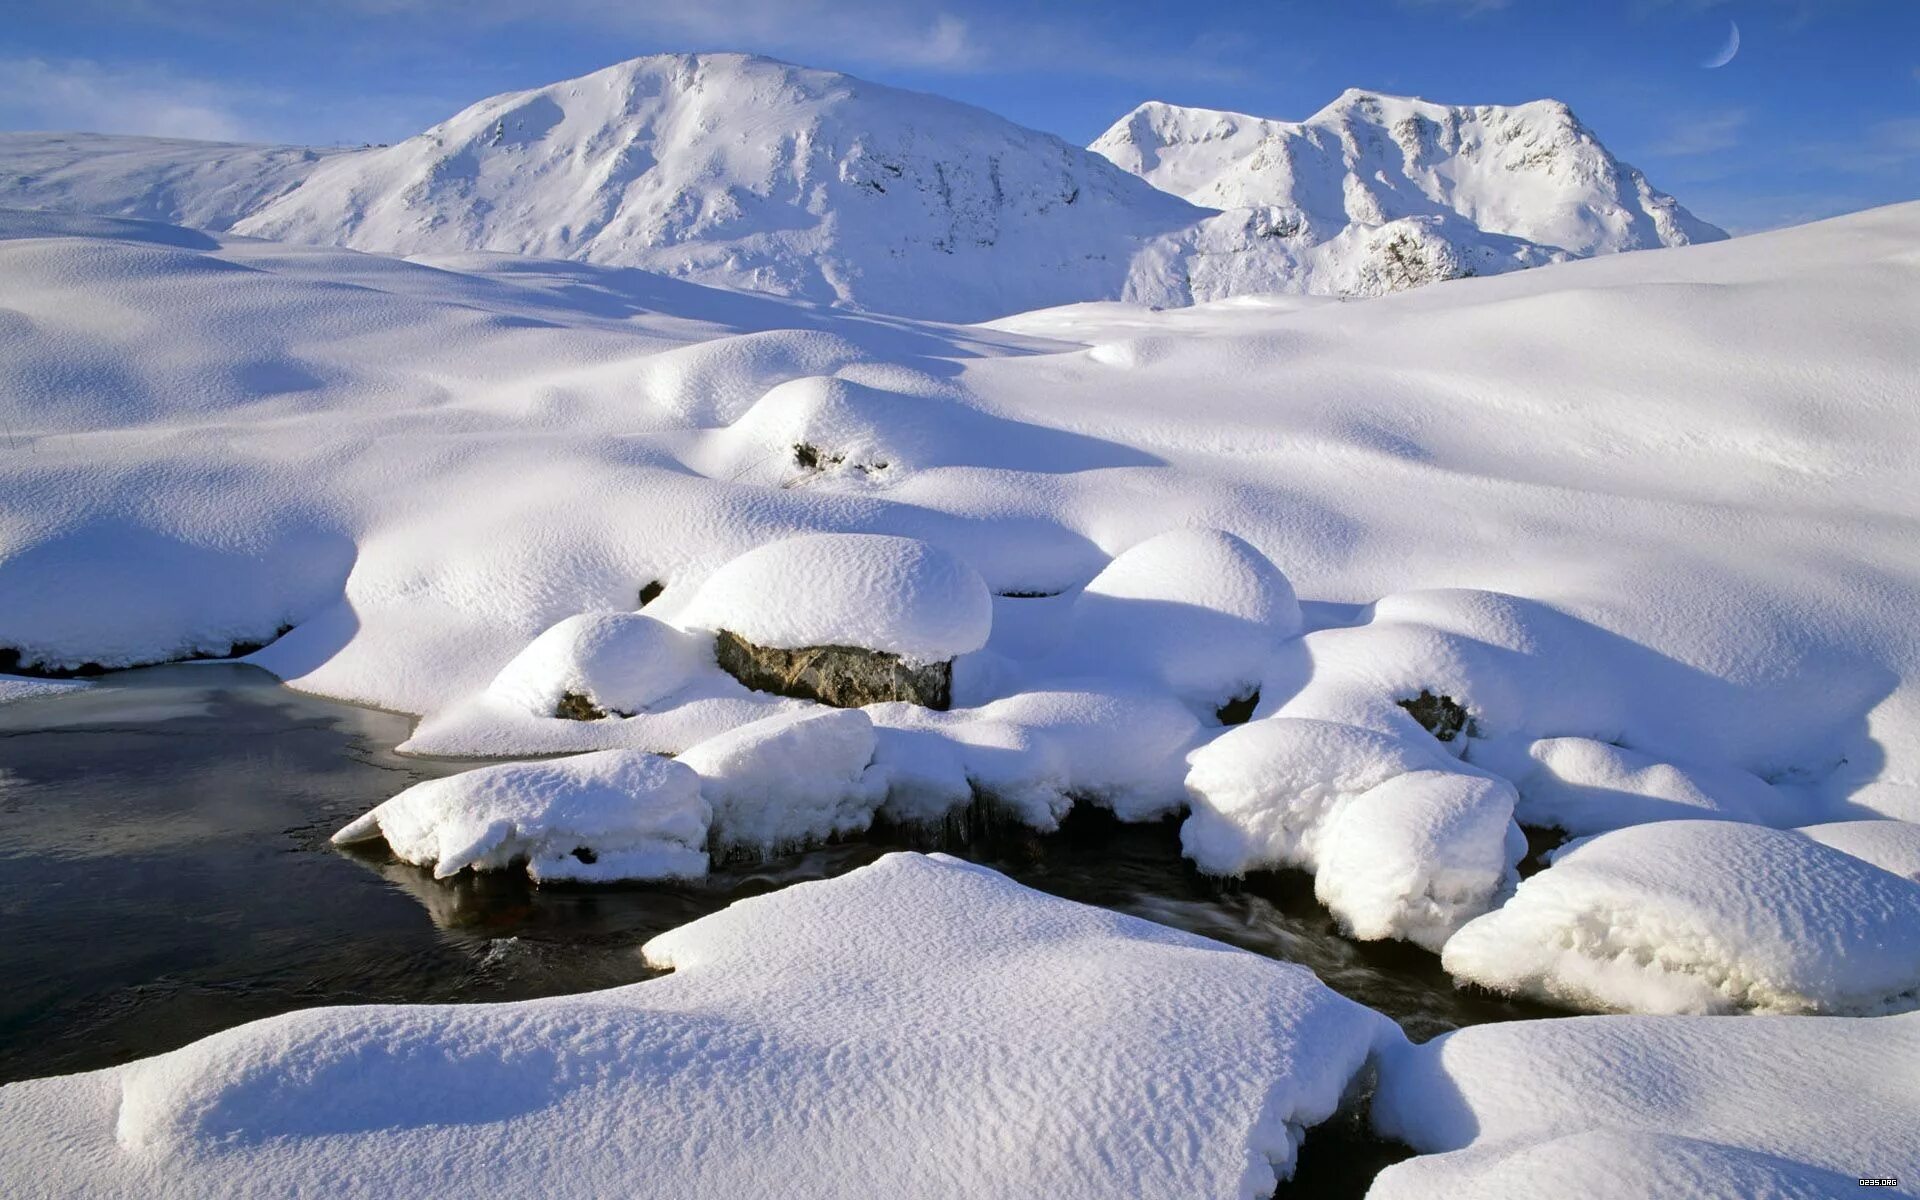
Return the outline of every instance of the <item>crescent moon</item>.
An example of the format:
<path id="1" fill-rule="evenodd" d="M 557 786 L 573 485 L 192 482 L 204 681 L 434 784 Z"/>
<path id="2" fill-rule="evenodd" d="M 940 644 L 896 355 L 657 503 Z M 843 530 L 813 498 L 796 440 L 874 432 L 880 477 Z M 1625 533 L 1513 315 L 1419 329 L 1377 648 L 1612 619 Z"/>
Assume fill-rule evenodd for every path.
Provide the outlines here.
<path id="1" fill-rule="evenodd" d="M 1704 69 L 1717 69 L 1726 65 L 1737 55 L 1740 47 L 1740 35 L 1737 23 L 1730 21 L 1730 34 L 1725 46 L 1713 56 L 1701 64 Z"/>

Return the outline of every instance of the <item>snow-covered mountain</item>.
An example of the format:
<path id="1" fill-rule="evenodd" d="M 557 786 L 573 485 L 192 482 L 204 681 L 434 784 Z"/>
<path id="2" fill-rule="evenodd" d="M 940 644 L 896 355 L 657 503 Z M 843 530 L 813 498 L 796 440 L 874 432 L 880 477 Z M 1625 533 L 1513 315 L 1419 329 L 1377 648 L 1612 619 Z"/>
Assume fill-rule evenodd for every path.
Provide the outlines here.
<path id="1" fill-rule="evenodd" d="M 1142 106 L 1087 150 L 957 102 L 750 55 L 688 54 L 638 58 L 571 81 L 491 98 L 393 147 L 328 151 L 77 135 L 0 135 L 0 204 L 144 218 L 271 239 L 410 255 L 490 251 L 638 267 L 693 281 L 922 318 L 973 321 L 1074 301 L 1110 299 L 1173 307 L 1251 293 L 1374 295 L 1462 275 L 1494 274 L 1571 257 L 1724 237 L 1613 159 L 1561 104 L 1459 109 L 1352 92 L 1304 124 L 1156 104 Z"/>
<path id="2" fill-rule="evenodd" d="M 1190 225 L 1202 213 L 1120 172 L 1085 150 L 963 104 L 749 55 L 703 54 L 648 56 L 552 86 L 490 98 L 403 143 L 322 163 L 301 185 L 240 223 L 236 231 L 260 237 L 404 253 L 487 250 L 644 267 L 695 280 L 916 315 L 968 319 L 1122 292 L 1132 254 L 1142 239 Z"/>
<path id="3" fill-rule="evenodd" d="M 1699 219 L 1610 153 L 1564 104 L 1547 99 L 1517 106 L 1450 106 L 1354 89 L 1301 123 L 1150 101 L 1124 117 L 1093 143 L 1091 149 L 1160 188 L 1206 207 L 1255 211 L 1254 219 L 1279 236 L 1320 244 L 1364 228 L 1413 219 L 1464 245 L 1476 232 L 1513 238 L 1574 257 L 1724 239 L 1725 232 Z"/>

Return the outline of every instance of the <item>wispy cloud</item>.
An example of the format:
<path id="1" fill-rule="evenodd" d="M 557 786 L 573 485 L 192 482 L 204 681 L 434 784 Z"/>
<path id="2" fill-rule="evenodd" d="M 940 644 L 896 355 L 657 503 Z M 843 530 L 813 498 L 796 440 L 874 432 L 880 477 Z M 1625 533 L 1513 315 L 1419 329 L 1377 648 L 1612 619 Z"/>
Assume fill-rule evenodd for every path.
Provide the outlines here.
<path id="1" fill-rule="evenodd" d="M 258 108 L 262 95 L 178 75 L 160 67 L 109 67 L 90 60 L 0 59 L 0 127 L 19 129 L 77 130 L 223 140 L 250 140 L 261 135 L 247 113 Z"/>
<path id="2" fill-rule="evenodd" d="M 1413 10 L 1441 10 L 1450 11 L 1456 15 L 1468 18 L 1480 16 L 1506 9 L 1511 6 L 1511 0 L 1396 0 L 1399 8 Z"/>
<path id="3" fill-rule="evenodd" d="M 1734 108 L 1693 115 L 1683 119 L 1669 130 L 1666 137 L 1651 147 L 1651 154 L 1664 157 L 1690 157 L 1711 154 L 1739 144 L 1741 134 L 1751 118 L 1751 111 L 1745 108 Z"/>

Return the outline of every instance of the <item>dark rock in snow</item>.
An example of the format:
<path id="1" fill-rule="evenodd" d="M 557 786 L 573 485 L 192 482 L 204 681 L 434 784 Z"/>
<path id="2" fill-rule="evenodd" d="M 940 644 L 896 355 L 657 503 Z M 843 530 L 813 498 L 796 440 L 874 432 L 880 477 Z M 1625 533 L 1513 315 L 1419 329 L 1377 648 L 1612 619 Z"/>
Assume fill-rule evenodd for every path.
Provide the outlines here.
<path id="1" fill-rule="evenodd" d="M 835 645 L 788 649 L 759 646 L 722 629 L 716 634 L 716 657 L 721 668 L 752 689 L 790 697 L 814 700 L 834 707 L 856 707 L 890 701 L 903 701 L 938 710 L 950 708 L 952 661 L 913 665 L 893 654 L 856 647 Z"/>
<path id="2" fill-rule="evenodd" d="M 1397 700 L 1396 704 L 1404 709 L 1423 727 L 1441 741 L 1447 742 L 1464 733 L 1470 736 L 1476 732 L 1474 720 L 1466 708 L 1448 695 L 1436 695 L 1424 687 L 1417 697 Z"/>

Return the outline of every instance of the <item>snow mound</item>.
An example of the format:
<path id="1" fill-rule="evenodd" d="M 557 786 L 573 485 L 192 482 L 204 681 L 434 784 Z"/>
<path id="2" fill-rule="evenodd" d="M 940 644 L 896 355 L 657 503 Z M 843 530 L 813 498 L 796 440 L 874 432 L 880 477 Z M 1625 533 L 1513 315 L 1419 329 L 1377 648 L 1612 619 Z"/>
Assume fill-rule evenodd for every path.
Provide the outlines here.
<path id="1" fill-rule="evenodd" d="M 1837 822 L 1801 827 L 1798 832 L 1820 843 L 1873 864 L 1897 875 L 1920 882 L 1920 824 L 1896 820 L 1859 820 Z"/>
<path id="2" fill-rule="evenodd" d="M 1900 1011 L 1920 1005 L 1920 885 L 1794 832 L 1723 821 L 1662 821 L 1595 836 L 1559 850 L 1548 869 L 1522 883 L 1506 905 L 1462 928 L 1444 947 L 1443 964 L 1453 976 L 1501 991 L 1522 993 L 1569 1005 L 1659 1013 L 1759 1012 L 1861 1014 Z"/>
<path id="3" fill-rule="evenodd" d="M 1353 936 L 1365 939 L 1402 937 L 1437 951 L 1455 929 L 1488 910 L 1510 881 L 1520 853 L 1512 818 L 1514 795 L 1509 785 L 1485 775 L 1462 773 L 1457 763 L 1422 733 L 1398 736 L 1327 722 L 1272 717 L 1234 728 L 1192 754 L 1185 782 L 1192 812 L 1181 829 L 1182 849 L 1205 872 L 1234 876 L 1262 867 L 1295 866 L 1314 872 L 1316 893 Z"/>
<path id="4" fill-rule="evenodd" d="M 701 877 L 707 870 L 706 844 L 709 809 L 700 796 L 700 779 L 683 765 L 642 752 L 613 750 L 548 761 L 507 763 L 417 784 L 347 825 L 332 837 L 337 845 L 383 837 L 401 860 L 433 868 L 436 878 L 447 878 L 465 869 L 499 869 L 522 859 L 533 879 L 592 881 Z"/>
<path id="5" fill-rule="evenodd" d="M 1300 1139 L 1330 1114 L 1375 1049 L 1401 1040 L 1391 1022 L 1325 988 L 1309 971 L 1125 916 L 1046 896 L 949 857 L 894 854 L 851 874 L 744 901 L 649 942 L 645 954 L 672 975 L 611 991 L 510 1004 L 322 1008 L 259 1021 L 134 1065 L 0 1089 L 0 1164 L 51 1192 L 207 1198 L 297 1194 L 324 1180 L 329 1194 L 349 1198 L 435 1193 L 580 1197 L 634 1194 L 686 1197 L 904 1195 L 923 1197 L 1263 1197 L 1290 1173 Z M 763 1117 L 741 1137 L 742 1113 Z"/>
<path id="6" fill-rule="evenodd" d="M 1469 743 L 1473 763 L 1513 781 L 1521 797 L 1515 813 L 1523 825 L 1556 828 L 1579 837 L 1651 821 L 1677 819 L 1725 819 L 1772 825 L 1790 825 L 1804 814 L 1805 800 L 1785 795 L 1752 773 L 1731 767 L 1704 767 L 1665 762 L 1634 750 L 1589 738 L 1563 737 L 1527 741 L 1523 738 Z"/>
<path id="7" fill-rule="evenodd" d="M 938 712 L 904 704 L 874 705 L 870 710 L 881 738 L 876 764 L 888 788 L 888 812 L 905 821 L 929 821 L 979 795 L 1000 811 L 1044 832 L 1055 828 L 1077 799 L 1104 805 L 1125 821 L 1153 820 L 1179 808 L 1185 755 L 1202 735 L 1201 724 L 1187 708 L 1162 692 L 1092 685 L 1026 690 L 975 708 Z"/>
<path id="8" fill-rule="evenodd" d="M 1898 1194 L 1915 1195 L 1913 1114 L 1920 1109 L 1920 1014 L 1861 1019 L 1821 1017 L 1590 1017 L 1483 1025 L 1448 1033 L 1418 1046 L 1397 1044 L 1384 1051 L 1372 1113 L 1377 1130 L 1424 1153 L 1381 1172 L 1368 1195 L 1375 1200 L 1409 1200 L 1437 1196 L 1493 1200 L 1518 1195 L 1554 1195 L 1586 1200 L 1641 1200 L 1642 1196 L 1798 1199 L 1856 1194 L 1862 1177 L 1899 1177 Z"/>
<path id="9" fill-rule="evenodd" d="M 771 542 L 738 557 L 710 575 L 672 620 L 689 629 L 730 632 L 759 645 L 789 650 L 838 644 L 894 654 L 911 663 L 939 662 L 979 649 L 987 642 L 992 620 L 992 597 L 977 571 L 956 556 L 919 539 L 876 534 L 808 534 Z"/>
<path id="10" fill-rule="evenodd" d="M 711 654 L 701 639 L 638 612 L 585 613 L 563 620 L 537 637 L 499 672 L 486 691 L 489 697 L 538 717 L 553 717 L 565 696 L 574 695 L 609 713 L 628 715 L 644 710 L 685 687 L 703 668 L 711 670 Z"/>
<path id="11" fill-rule="evenodd" d="M 876 740 L 872 722 L 863 710 L 810 708 L 778 714 L 723 732 L 684 751 L 677 760 L 699 774 L 701 792 L 712 807 L 712 842 L 719 848 L 767 856 L 781 850 L 865 830 L 884 792 L 880 783 L 866 774 L 874 756 Z"/>
<path id="12" fill-rule="evenodd" d="M 633 372 L 635 385 L 648 400 L 680 423 L 696 427 L 731 425 L 754 407 L 768 387 L 812 376 L 827 375 L 869 356 L 842 336 L 826 331 L 781 329 L 741 334 L 674 348 L 642 359 Z"/>
<path id="13" fill-rule="evenodd" d="M 1301 632 L 1300 608 L 1285 576 L 1260 552 L 1240 538 L 1217 530 L 1183 529 L 1154 536 L 1122 552 L 1088 584 L 1074 603 L 1070 640 L 1051 669 L 1069 674 L 1141 674 L 1193 701 L 1213 707 L 1256 692 L 1276 644 Z"/>

